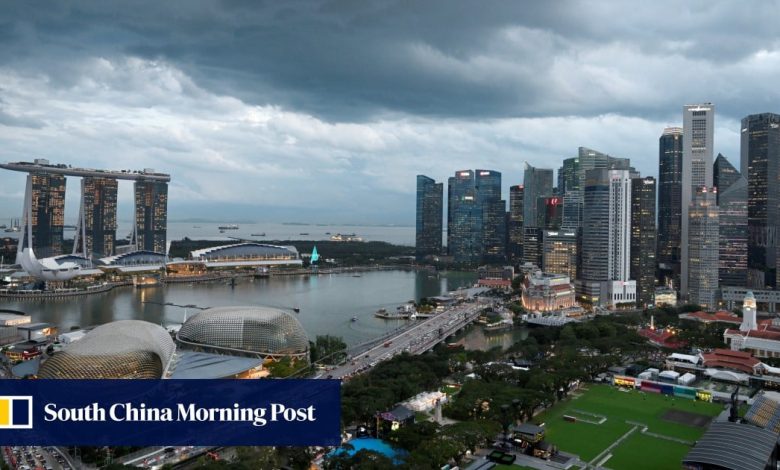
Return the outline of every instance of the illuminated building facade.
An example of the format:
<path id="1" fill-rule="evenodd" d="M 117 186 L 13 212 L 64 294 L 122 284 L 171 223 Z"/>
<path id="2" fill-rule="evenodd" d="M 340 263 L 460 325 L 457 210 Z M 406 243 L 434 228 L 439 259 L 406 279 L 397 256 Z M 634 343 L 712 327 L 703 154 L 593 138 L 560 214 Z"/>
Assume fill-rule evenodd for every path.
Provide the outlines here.
<path id="1" fill-rule="evenodd" d="M 31 188 L 32 220 L 32 246 L 40 257 L 50 257 L 63 254 L 63 235 L 66 181 L 65 176 L 46 172 L 35 172 L 28 175 L 28 184 Z"/>
<path id="2" fill-rule="evenodd" d="M 168 182 L 139 180 L 135 182 L 135 229 L 134 236 L 137 250 L 146 250 L 165 254 L 167 250 L 166 244 L 168 191 Z"/>
<path id="3" fill-rule="evenodd" d="M 577 306 L 575 290 L 568 276 L 560 274 L 549 274 L 538 271 L 526 277 L 522 295 L 522 300 L 523 306 L 526 310 L 534 312 L 550 312 L 569 308 Z"/>
<path id="4" fill-rule="evenodd" d="M 631 215 L 630 278 L 636 281 L 637 287 L 637 303 L 642 306 L 652 306 L 654 301 L 656 264 L 656 180 L 652 177 L 636 178 L 631 180 Z"/>
<path id="5" fill-rule="evenodd" d="M 561 274 L 566 275 L 571 279 L 576 279 L 577 275 L 577 239 L 576 232 L 561 230 L 545 230 L 543 233 L 543 240 L 542 271 L 551 274 Z"/>
<path id="6" fill-rule="evenodd" d="M 666 128 L 659 140 L 658 216 L 658 233 L 657 260 L 662 284 L 669 285 L 679 288 L 681 238 L 682 212 L 682 165 L 683 143 L 683 129 L 678 127 Z"/>
<path id="7" fill-rule="evenodd" d="M 748 183 L 746 178 L 740 176 L 735 182 L 725 187 L 718 187 L 719 235 L 719 287 L 729 286 L 736 287 L 747 287 L 748 283 Z"/>
<path id="8" fill-rule="evenodd" d="M 117 200 L 118 180 L 109 178 L 85 177 L 82 181 L 81 216 L 79 222 L 79 230 L 74 245 L 74 252 L 81 248 L 85 257 L 100 258 L 114 254 L 116 239 L 117 217 Z M 78 247 L 81 238 L 82 247 Z"/>
<path id="9" fill-rule="evenodd" d="M 687 244 L 688 248 L 688 256 L 687 263 L 689 267 L 688 271 L 688 302 L 699 305 L 708 309 L 715 309 L 717 305 L 718 280 L 719 270 L 719 214 L 716 202 L 716 189 L 701 188 L 696 193 L 693 201 L 690 205 L 688 223 L 689 227 Z"/>
<path id="10" fill-rule="evenodd" d="M 523 257 L 523 235 L 524 215 L 523 211 L 524 205 L 524 185 L 515 185 L 510 187 L 509 215 L 508 238 L 508 252 L 511 259 L 520 261 Z"/>
<path id="11" fill-rule="evenodd" d="M 771 113 L 764 113 L 747 116 L 741 120 L 741 154 L 740 169 L 742 174 L 748 180 L 748 266 L 749 272 L 748 277 L 749 287 L 758 289 L 773 288 L 777 287 L 777 257 L 778 233 L 780 229 L 780 155 L 780 115 Z"/>

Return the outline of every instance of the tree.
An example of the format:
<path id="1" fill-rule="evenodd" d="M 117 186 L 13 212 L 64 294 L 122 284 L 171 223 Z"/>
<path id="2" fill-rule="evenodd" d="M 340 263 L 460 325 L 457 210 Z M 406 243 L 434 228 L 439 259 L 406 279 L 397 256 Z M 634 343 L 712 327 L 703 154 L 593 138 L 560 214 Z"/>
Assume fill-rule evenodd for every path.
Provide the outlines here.
<path id="1" fill-rule="evenodd" d="M 324 470 L 389 470 L 397 468 L 392 459 L 378 452 L 366 449 L 362 449 L 350 456 L 347 452 L 337 452 L 330 456 L 326 457 L 323 463 Z"/>

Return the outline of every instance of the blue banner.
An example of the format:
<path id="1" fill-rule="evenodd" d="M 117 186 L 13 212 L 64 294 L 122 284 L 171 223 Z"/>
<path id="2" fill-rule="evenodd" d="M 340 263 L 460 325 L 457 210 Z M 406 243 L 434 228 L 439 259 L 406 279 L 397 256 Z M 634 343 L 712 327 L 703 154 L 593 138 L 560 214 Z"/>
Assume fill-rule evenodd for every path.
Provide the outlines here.
<path id="1" fill-rule="evenodd" d="M 3 445 L 164 446 L 186 445 L 207 446 L 273 446 L 278 445 L 301 446 L 327 446 L 340 444 L 340 381 L 336 380 L 0 380 L 0 441 Z"/>

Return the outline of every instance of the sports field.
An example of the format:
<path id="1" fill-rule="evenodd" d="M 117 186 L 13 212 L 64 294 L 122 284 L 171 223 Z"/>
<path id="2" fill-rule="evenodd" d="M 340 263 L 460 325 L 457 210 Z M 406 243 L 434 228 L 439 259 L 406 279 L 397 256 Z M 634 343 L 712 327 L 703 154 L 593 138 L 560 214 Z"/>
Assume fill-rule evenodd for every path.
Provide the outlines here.
<path id="1" fill-rule="evenodd" d="M 686 442 L 696 441 L 705 431 L 709 420 L 724 410 L 722 405 L 637 391 L 622 391 L 615 387 L 603 385 L 588 385 L 586 390 L 581 390 L 573 397 L 556 405 L 537 417 L 535 421 L 545 423 L 547 441 L 557 445 L 561 450 L 579 455 L 582 460 L 617 470 L 626 469 L 638 469 L 679 468 L 681 460 L 690 448 Z M 631 431 L 623 441 L 607 452 L 607 448 Z M 578 419 L 575 423 L 564 419 L 564 414 Z M 655 433 L 671 439 L 649 435 Z M 631 424 L 626 421 L 642 424 Z"/>

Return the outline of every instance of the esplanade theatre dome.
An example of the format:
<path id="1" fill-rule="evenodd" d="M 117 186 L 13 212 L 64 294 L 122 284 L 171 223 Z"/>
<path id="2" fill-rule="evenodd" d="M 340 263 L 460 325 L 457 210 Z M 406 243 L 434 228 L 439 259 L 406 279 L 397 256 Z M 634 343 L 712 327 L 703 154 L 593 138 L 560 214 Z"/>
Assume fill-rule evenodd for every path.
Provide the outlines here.
<path id="1" fill-rule="evenodd" d="M 51 379 L 117 379 L 162 378 L 177 347 L 166 330 L 160 326 L 148 322 L 136 320 L 121 320 L 99 326 L 88 332 L 82 339 L 68 345 L 43 363 L 38 374 L 38 378 Z"/>
<path id="2" fill-rule="evenodd" d="M 296 318 L 289 313 L 275 308 L 255 306 L 243 307 L 217 307 L 204 310 L 187 320 L 177 334 L 177 341 L 188 346 L 227 353 L 282 357 L 286 356 L 297 357 L 304 357 L 308 355 L 309 343 L 308 336 Z"/>

